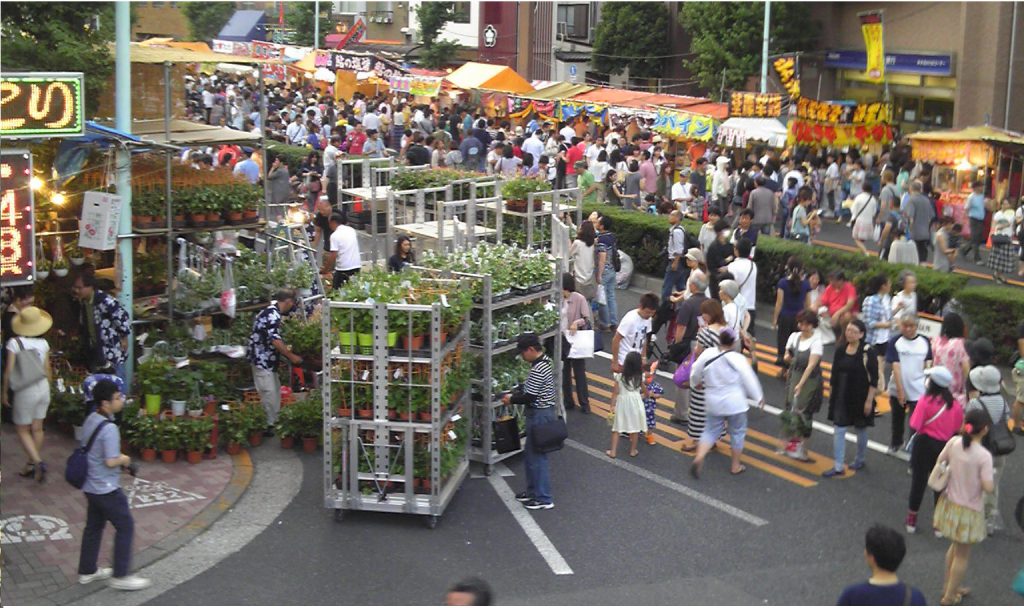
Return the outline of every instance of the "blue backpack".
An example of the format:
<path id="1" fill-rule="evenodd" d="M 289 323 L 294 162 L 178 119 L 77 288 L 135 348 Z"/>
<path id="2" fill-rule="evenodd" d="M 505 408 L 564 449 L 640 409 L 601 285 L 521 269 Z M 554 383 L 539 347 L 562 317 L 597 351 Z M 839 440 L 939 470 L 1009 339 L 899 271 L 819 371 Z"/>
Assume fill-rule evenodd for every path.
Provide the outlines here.
<path id="1" fill-rule="evenodd" d="M 77 489 L 81 489 L 84 485 L 87 479 L 89 466 L 88 459 L 88 454 L 96 438 L 105 425 L 110 424 L 110 420 L 104 420 L 97 427 L 91 435 L 86 445 L 77 447 L 69 456 L 66 462 L 65 477 L 66 481 Z"/>

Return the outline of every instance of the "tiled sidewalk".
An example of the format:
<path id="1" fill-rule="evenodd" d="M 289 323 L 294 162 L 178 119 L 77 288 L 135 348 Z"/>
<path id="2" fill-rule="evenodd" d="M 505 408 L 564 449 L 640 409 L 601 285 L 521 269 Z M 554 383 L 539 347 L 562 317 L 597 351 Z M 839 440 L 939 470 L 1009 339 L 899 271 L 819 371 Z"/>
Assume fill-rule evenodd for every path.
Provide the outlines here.
<path id="1" fill-rule="evenodd" d="M 43 484 L 17 476 L 26 460 L 13 426 L 5 423 L 0 430 L 0 461 L 3 465 L 3 477 L 0 489 L 0 540 L 3 552 L 3 583 L 0 600 L 4 604 L 62 604 L 90 591 L 77 585 L 77 565 L 86 512 L 86 497 L 64 481 L 64 463 L 75 445 L 73 438 L 56 431 L 47 433 L 43 457 L 50 467 L 46 480 Z M 252 477 L 251 463 L 247 453 L 232 458 L 221 451 L 218 458 L 191 465 L 181 459 L 175 464 L 143 463 L 137 480 L 122 475 L 122 487 L 128 495 L 135 522 L 133 550 L 133 569 L 154 561 L 174 550 L 201 532 L 238 499 Z M 105 530 L 99 564 L 105 566 L 111 564 L 114 529 L 108 525 Z"/>

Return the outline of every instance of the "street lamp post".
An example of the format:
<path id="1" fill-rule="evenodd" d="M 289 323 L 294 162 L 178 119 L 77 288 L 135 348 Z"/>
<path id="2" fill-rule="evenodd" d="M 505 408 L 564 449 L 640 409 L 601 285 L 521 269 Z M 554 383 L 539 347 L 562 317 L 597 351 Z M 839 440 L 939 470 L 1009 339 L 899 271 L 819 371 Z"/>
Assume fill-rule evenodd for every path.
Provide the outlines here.
<path id="1" fill-rule="evenodd" d="M 766 0 L 765 5 L 765 9 L 763 35 L 761 76 L 760 93 L 767 93 L 768 62 L 769 50 L 770 26 L 771 4 L 770 0 Z"/>

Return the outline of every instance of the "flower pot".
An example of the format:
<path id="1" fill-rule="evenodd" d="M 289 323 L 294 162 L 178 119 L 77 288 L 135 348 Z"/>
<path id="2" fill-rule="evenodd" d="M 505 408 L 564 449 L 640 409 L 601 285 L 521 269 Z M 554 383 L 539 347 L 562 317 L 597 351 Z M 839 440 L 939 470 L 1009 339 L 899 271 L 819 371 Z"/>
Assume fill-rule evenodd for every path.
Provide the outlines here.
<path id="1" fill-rule="evenodd" d="M 202 461 L 203 451 L 201 450 L 188 450 L 186 453 L 186 458 L 188 463 L 193 465 L 198 464 Z"/>
<path id="2" fill-rule="evenodd" d="M 38 280 L 42 280 L 46 279 L 49 275 L 49 271 L 47 270 L 37 270 L 35 274 Z"/>
<path id="3" fill-rule="evenodd" d="M 189 417 L 195 418 L 199 418 L 200 417 L 204 414 L 204 410 L 202 409 L 189 409 L 188 412 Z"/>
<path id="4" fill-rule="evenodd" d="M 162 399 L 160 395 L 145 394 L 144 397 L 145 408 L 148 415 L 156 416 L 160 413 L 161 403 Z"/>
<path id="5" fill-rule="evenodd" d="M 86 258 L 82 257 L 69 257 L 70 261 L 72 265 L 76 266 L 80 266 L 84 264 Z"/>
<path id="6" fill-rule="evenodd" d="M 372 354 L 373 340 L 373 334 L 359 333 L 357 335 L 357 340 L 359 347 L 360 353 L 366 355 Z"/>
<path id="7" fill-rule="evenodd" d="M 301 288 L 297 290 L 298 295 L 303 298 L 312 296 L 312 289 L 308 288 Z"/>
<path id="8" fill-rule="evenodd" d="M 424 344 L 425 336 L 421 335 L 412 336 L 408 335 L 402 337 L 402 348 L 406 350 L 422 350 Z"/>
<path id="9" fill-rule="evenodd" d="M 365 409 L 356 409 L 356 417 L 362 419 L 373 419 L 373 412 L 372 408 L 367 408 Z"/>
<path id="10" fill-rule="evenodd" d="M 283 449 L 292 449 L 294 446 L 294 437 L 288 436 L 280 436 L 280 447 Z"/>
<path id="11" fill-rule="evenodd" d="M 166 220 L 166 216 L 153 216 L 152 222 L 150 226 L 153 228 L 165 228 L 167 224 Z"/>
<path id="12" fill-rule="evenodd" d="M 216 402 L 213 400 L 208 400 L 205 404 L 202 412 L 208 416 L 214 416 L 216 409 Z"/>
<path id="13" fill-rule="evenodd" d="M 304 453 L 313 453 L 317 450 L 318 444 L 318 437 L 302 437 L 302 447 Z"/>
<path id="14" fill-rule="evenodd" d="M 355 334 L 351 332 L 339 332 L 339 339 L 340 351 L 343 353 L 352 353 L 354 349 L 352 348 L 356 343 Z"/>
<path id="15" fill-rule="evenodd" d="M 254 209 L 250 209 L 243 212 L 243 219 L 248 222 L 251 221 L 255 221 L 258 217 L 258 211 Z"/>
<path id="16" fill-rule="evenodd" d="M 398 332 L 388 332 L 387 337 L 387 348 L 393 348 L 397 345 L 398 339 Z"/>
<path id="17" fill-rule="evenodd" d="M 240 224 L 243 220 L 243 213 L 239 211 L 228 211 L 228 222 L 234 224 Z"/>
<path id="18" fill-rule="evenodd" d="M 338 408 L 338 413 L 339 417 L 350 418 L 352 414 L 352 408 Z"/>
<path id="19" fill-rule="evenodd" d="M 56 277 L 63 277 L 67 276 L 69 272 L 69 268 L 56 268 L 52 270 Z"/>
<path id="20" fill-rule="evenodd" d="M 172 226 L 176 228 L 181 228 L 187 226 L 187 218 L 185 214 L 175 214 L 172 218 Z"/>
<path id="21" fill-rule="evenodd" d="M 430 422 L 432 419 L 432 414 L 429 410 L 424 412 L 422 411 L 416 413 L 417 419 L 421 422 Z"/>
<path id="22" fill-rule="evenodd" d="M 141 460 L 145 462 L 154 462 L 157 458 L 157 451 L 153 448 L 142 448 L 140 451 Z"/>
<path id="23" fill-rule="evenodd" d="M 177 417 L 183 416 L 186 410 L 186 400 L 179 400 L 171 399 L 170 402 L 172 414 Z"/>
<path id="24" fill-rule="evenodd" d="M 219 212 L 208 212 L 206 215 L 207 225 L 219 225 L 223 223 L 222 217 Z"/>
<path id="25" fill-rule="evenodd" d="M 230 455 L 236 455 L 241 452 L 242 448 L 241 444 L 236 442 L 231 442 L 229 441 L 226 445 L 226 452 Z"/>
<path id="26" fill-rule="evenodd" d="M 148 228 L 152 224 L 153 220 L 153 216 L 147 215 L 132 215 L 132 221 L 134 226 L 142 228 Z"/>
<path id="27" fill-rule="evenodd" d="M 160 450 L 161 460 L 165 463 L 172 463 L 177 462 L 178 452 L 175 448 L 170 450 Z"/>
<path id="28" fill-rule="evenodd" d="M 444 330 L 441 330 L 438 335 L 438 339 L 442 347 L 447 344 L 448 334 L 448 332 Z"/>
<path id="29" fill-rule="evenodd" d="M 249 434 L 249 442 L 252 447 L 257 447 L 261 445 L 263 436 L 261 431 L 257 431 Z"/>
<path id="30" fill-rule="evenodd" d="M 207 215 L 204 213 L 190 213 L 188 217 L 189 223 L 193 226 L 201 227 L 205 225 L 207 221 Z"/>

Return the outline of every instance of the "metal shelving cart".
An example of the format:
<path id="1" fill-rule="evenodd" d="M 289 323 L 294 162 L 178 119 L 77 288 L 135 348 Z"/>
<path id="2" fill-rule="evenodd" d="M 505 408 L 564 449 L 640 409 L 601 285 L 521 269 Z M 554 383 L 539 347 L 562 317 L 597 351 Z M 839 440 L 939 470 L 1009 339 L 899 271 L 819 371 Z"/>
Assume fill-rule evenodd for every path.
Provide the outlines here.
<path id="1" fill-rule="evenodd" d="M 563 189 L 539 192 L 528 195 L 525 211 L 514 211 L 509 209 L 507 200 L 499 194 L 497 200 L 490 200 L 478 204 L 477 209 L 482 217 L 484 225 L 496 224 L 505 242 L 515 242 L 522 247 L 529 248 L 536 247 L 551 250 L 551 230 L 543 230 L 542 225 L 552 217 L 560 217 L 562 213 L 568 212 L 572 214 L 576 225 L 582 222 L 582 191 L 578 188 Z M 522 223 L 522 240 L 514 233 Z M 494 214 L 494 222 L 488 222 L 488 216 Z"/>
<path id="2" fill-rule="evenodd" d="M 323 385 L 324 419 L 324 503 L 340 521 L 347 509 L 424 515 L 433 529 L 467 474 L 471 421 L 468 381 L 457 395 L 444 379 L 459 371 L 468 341 L 468 320 L 463 316 L 452 335 L 445 335 L 443 304 L 425 305 L 330 301 L 326 305 L 331 314 L 323 314 L 325 377 Z M 412 338 L 399 343 L 392 325 L 427 327 L 426 344 L 416 344 Z M 368 321 L 372 321 L 372 340 L 356 339 L 358 326 Z M 432 281 L 452 289 L 465 289 L 458 281 Z"/>

